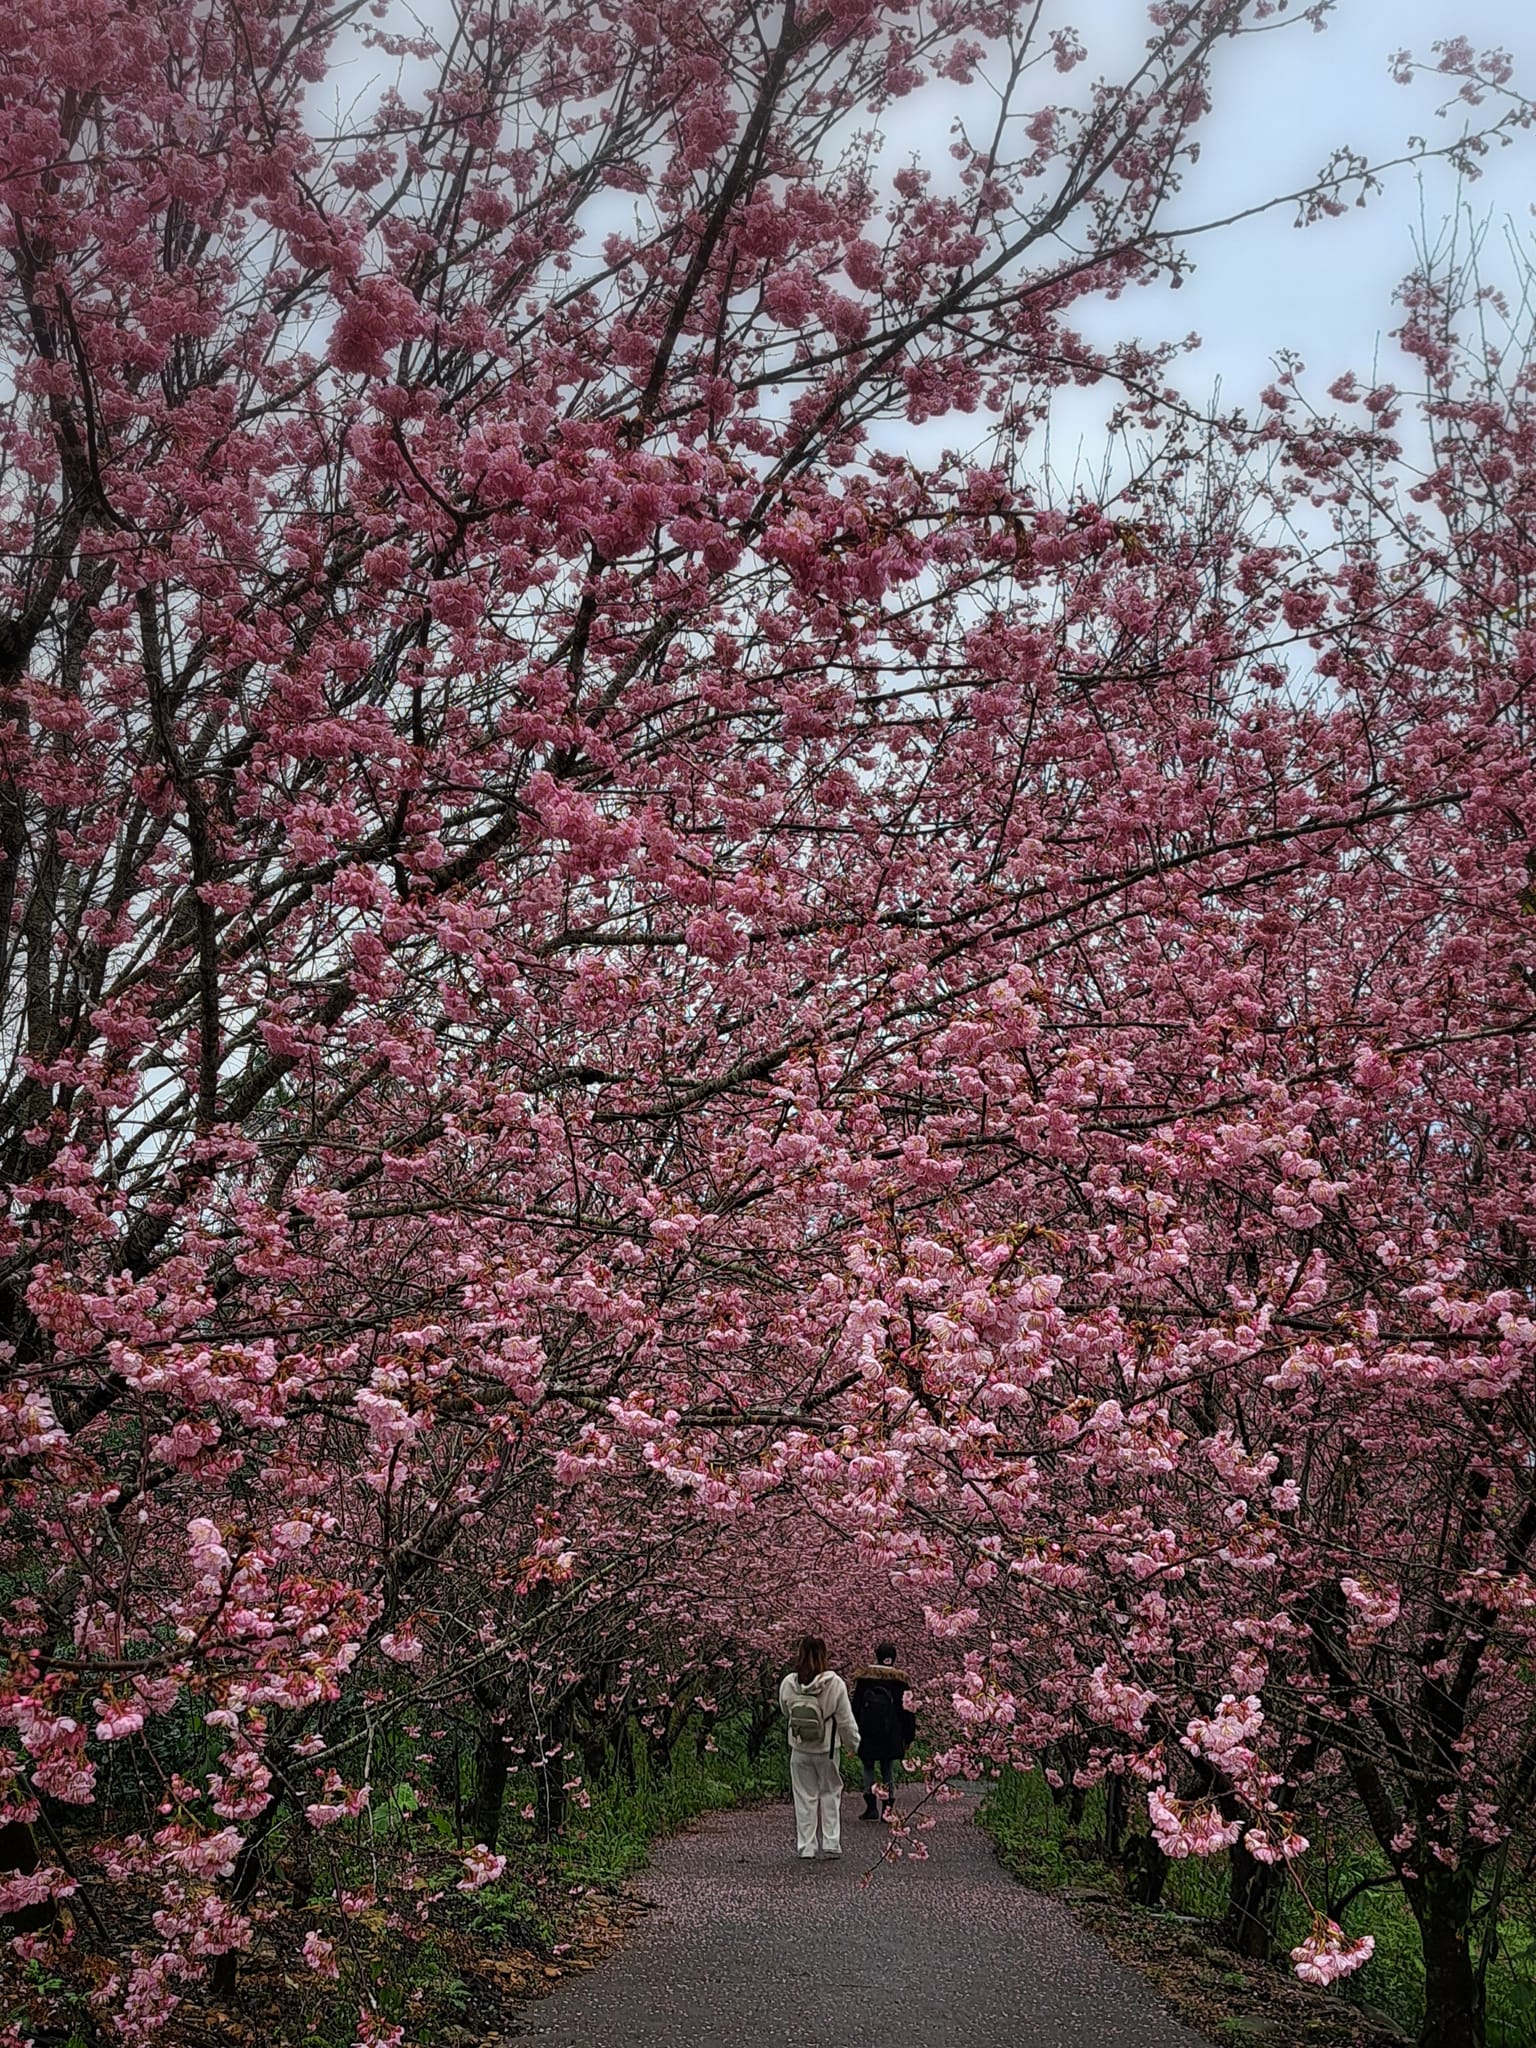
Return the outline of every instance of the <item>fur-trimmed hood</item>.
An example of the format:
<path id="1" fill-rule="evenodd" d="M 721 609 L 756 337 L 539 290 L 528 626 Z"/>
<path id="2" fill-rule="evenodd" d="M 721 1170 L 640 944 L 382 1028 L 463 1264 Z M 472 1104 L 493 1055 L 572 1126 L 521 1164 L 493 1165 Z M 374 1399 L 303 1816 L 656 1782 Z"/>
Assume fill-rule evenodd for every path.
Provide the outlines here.
<path id="1" fill-rule="evenodd" d="M 856 1675 L 853 1682 L 857 1684 L 862 1682 L 887 1683 L 905 1687 L 909 1685 L 910 1681 L 903 1668 L 897 1665 L 873 1665 L 860 1670 Z"/>

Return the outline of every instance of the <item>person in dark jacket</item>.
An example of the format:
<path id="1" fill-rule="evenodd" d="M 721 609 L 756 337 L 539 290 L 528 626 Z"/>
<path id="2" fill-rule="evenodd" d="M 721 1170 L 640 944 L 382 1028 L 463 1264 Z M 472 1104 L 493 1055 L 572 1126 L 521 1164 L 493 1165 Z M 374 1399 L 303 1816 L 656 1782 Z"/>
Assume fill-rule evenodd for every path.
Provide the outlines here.
<path id="1" fill-rule="evenodd" d="M 876 1790 L 877 1773 L 882 1780 L 887 1811 L 894 1805 L 894 1763 L 904 1756 L 914 1734 L 915 1718 L 906 1704 L 907 1676 L 897 1665 L 895 1645 L 885 1641 L 876 1646 L 875 1663 L 858 1674 L 852 1690 L 852 1709 L 859 1728 L 859 1754 L 862 1767 L 865 1802 L 862 1819 L 880 1819 Z"/>

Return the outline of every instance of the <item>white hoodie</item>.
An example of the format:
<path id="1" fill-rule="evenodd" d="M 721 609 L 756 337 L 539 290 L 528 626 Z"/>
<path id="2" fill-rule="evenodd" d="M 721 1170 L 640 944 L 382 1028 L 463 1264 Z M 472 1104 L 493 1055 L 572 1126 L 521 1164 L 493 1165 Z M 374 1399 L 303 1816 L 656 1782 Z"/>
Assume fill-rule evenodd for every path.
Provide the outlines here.
<path id="1" fill-rule="evenodd" d="M 859 1746 L 858 1730 L 845 1681 L 835 1671 L 825 1670 L 806 1686 L 802 1686 L 793 1670 L 785 1674 L 779 1690 L 780 1706 L 786 1717 L 797 1693 L 810 1692 L 818 1694 L 824 1723 L 830 1718 L 835 1724 L 835 1732 L 830 1750 L 823 1739 L 819 1753 L 836 1756 L 840 1739 L 851 1753 L 857 1754 Z M 793 1755 L 816 1754 L 816 1750 L 797 1742 L 791 1734 L 790 1747 Z"/>

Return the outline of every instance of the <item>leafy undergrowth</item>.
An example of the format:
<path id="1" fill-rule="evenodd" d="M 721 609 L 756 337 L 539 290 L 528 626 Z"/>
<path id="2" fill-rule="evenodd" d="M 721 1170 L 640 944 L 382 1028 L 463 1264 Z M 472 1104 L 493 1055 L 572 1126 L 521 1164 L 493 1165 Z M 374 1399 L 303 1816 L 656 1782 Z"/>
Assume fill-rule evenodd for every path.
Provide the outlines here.
<path id="1" fill-rule="evenodd" d="M 500 1879 L 468 1895 L 454 1888 L 464 1860 L 436 1814 L 412 1813 L 412 1880 L 386 1896 L 373 1890 L 377 1841 L 364 1825 L 345 1843 L 330 1842 L 338 1860 L 326 1893 L 298 1910 L 285 1900 L 281 1869 L 250 1904 L 256 1934 L 231 1990 L 190 1984 L 162 2036 L 168 2048 L 347 2048 L 357 2037 L 360 2005 L 383 2027 L 401 2026 L 412 2048 L 471 2048 L 501 2042 L 519 2005 L 600 1959 L 620 1937 L 630 1915 L 623 1881 L 644 1864 L 652 1842 L 707 1812 L 784 1794 L 788 1781 L 780 1744 L 758 1762 L 738 1743 L 723 1738 L 718 1753 L 683 1747 L 661 1771 L 640 1754 L 633 1781 L 618 1773 L 589 1787 L 590 1807 L 572 1810 L 567 1827 L 550 1843 L 537 1840 L 517 1780 L 510 1785 L 501 1842 L 508 1866 Z M 46 1958 L 0 1971 L 0 2001 L 38 2048 L 94 2048 L 104 2037 L 94 2000 L 113 1970 L 87 1914 L 70 1913 L 68 1942 L 50 1944 Z M 151 1916 L 162 1900 L 152 1887 L 96 1880 L 88 1893 L 119 1954 L 129 1944 L 156 1945 Z M 320 1975 L 298 1960 L 307 1934 L 333 1945 L 336 1977 Z"/>
<path id="2" fill-rule="evenodd" d="M 1075 1830 L 1038 1772 L 1002 1778 L 985 1800 L 980 1819 L 1004 1865 L 1035 1889 L 1054 1893 L 1100 1936 L 1118 1960 L 1143 1972 L 1177 2016 L 1218 2043 L 1249 2041 L 1299 2042 L 1314 2048 L 1383 2048 L 1412 2039 L 1422 2017 L 1423 1979 L 1416 1928 L 1400 1894 L 1386 1887 L 1365 1891 L 1346 1908 L 1342 1921 L 1350 1935 L 1372 1933 L 1377 1947 L 1368 1967 L 1331 1994 L 1306 1987 L 1285 1967 L 1240 1959 L 1213 1941 L 1213 1930 L 1228 1901 L 1225 1857 L 1173 1864 L 1159 1910 L 1146 1910 L 1128 1902 L 1121 1868 L 1102 1856 L 1103 1795 L 1091 1793 Z M 1488 1971 L 1489 2048 L 1536 2048 L 1536 1930 L 1515 1910 L 1501 1920 L 1499 1957 Z M 1340 1896 L 1374 1872 L 1372 1856 L 1355 1845 L 1331 1856 L 1331 1889 Z M 1287 1903 L 1278 1932 L 1282 1954 L 1305 1933 L 1305 1911 L 1299 1900 Z"/>

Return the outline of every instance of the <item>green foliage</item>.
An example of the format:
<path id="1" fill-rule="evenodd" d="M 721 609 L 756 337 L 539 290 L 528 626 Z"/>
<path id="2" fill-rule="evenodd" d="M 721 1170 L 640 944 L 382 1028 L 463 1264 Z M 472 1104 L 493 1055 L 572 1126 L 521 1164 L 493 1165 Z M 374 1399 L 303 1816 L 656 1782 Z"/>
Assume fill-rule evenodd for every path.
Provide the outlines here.
<path id="1" fill-rule="evenodd" d="M 1119 1891 L 1119 1871 L 1104 1858 L 1104 1794 L 1098 1787 L 1085 1795 L 1076 1825 L 1071 1824 L 1067 1802 L 1055 1799 L 1041 1772 L 1006 1772 L 990 1791 L 979 1816 L 1006 1867 L 1035 1889 L 1050 1891 L 1077 1887 Z M 1382 2013 L 1411 2035 L 1423 2019 L 1424 1976 L 1418 1929 L 1406 1900 L 1395 1884 L 1360 1891 L 1337 1915 L 1349 1935 L 1371 1934 L 1377 1946 L 1368 1966 L 1338 1986 L 1339 1995 Z M 1487 1972 L 1489 2048 L 1536 2048 L 1536 1897 L 1515 1891 L 1504 1898 L 1496 1952 Z M 1226 1856 L 1173 1862 L 1165 1882 L 1162 1911 L 1195 1919 L 1219 1921 L 1228 1903 L 1229 1876 Z M 1354 1842 L 1332 1851 L 1321 1868 L 1329 1899 L 1344 1900 L 1361 1882 L 1388 1876 L 1388 1866 L 1373 1844 Z M 1281 1955 L 1299 1943 L 1307 1931 L 1311 1911 L 1293 1887 L 1283 1895 L 1277 1930 Z"/>
<path id="2" fill-rule="evenodd" d="M 29 1959 L 23 1963 L 20 1974 L 26 1995 L 39 1997 L 58 2017 L 61 2024 L 53 2037 L 59 2048 L 88 2048 L 100 2035 L 90 2009 L 89 1998 L 79 1983 L 68 1981 L 43 1964 Z"/>
<path id="3" fill-rule="evenodd" d="M 771 1741 L 757 1761 L 748 1757 L 744 1725 L 721 1722 L 713 1731 L 714 1749 L 700 1752 L 692 1741 L 678 1745 L 665 1767 L 658 1767 L 644 1748 L 638 1750 L 632 1782 L 622 1771 L 610 1771 L 589 1790 L 590 1809 L 572 1812 L 554 1854 L 572 1881 L 612 1886 L 644 1864 L 651 1844 L 704 1813 L 772 1797 L 788 1796 L 788 1760 L 784 1743 Z"/>
<path id="4" fill-rule="evenodd" d="M 555 1926 L 549 1908 L 546 1887 L 539 1884 L 528 1868 L 510 1858 L 502 1879 L 468 1896 L 459 1907 L 457 1921 L 489 1950 L 525 1947 L 541 1953 L 547 1951 L 555 1938 Z"/>
<path id="5" fill-rule="evenodd" d="M 422 1802 L 414 1787 L 407 1781 L 401 1781 L 394 1786 L 385 1798 L 372 1807 L 374 1835 L 378 1837 L 387 1837 L 406 1827 L 421 1808 Z"/>
<path id="6" fill-rule="evenodd" d="M 1067 1829 L 1066 1808 L 1055 1801 L 1041 1773 L 1012 1771 L 1002 1775 L 985 1798 L 978 1817 L 1005 1865 L 1034 1889 L 1051 1893 L 1072 1881 L 1073 1864 L 1081 1861 L 1080 1837 Z"/>

